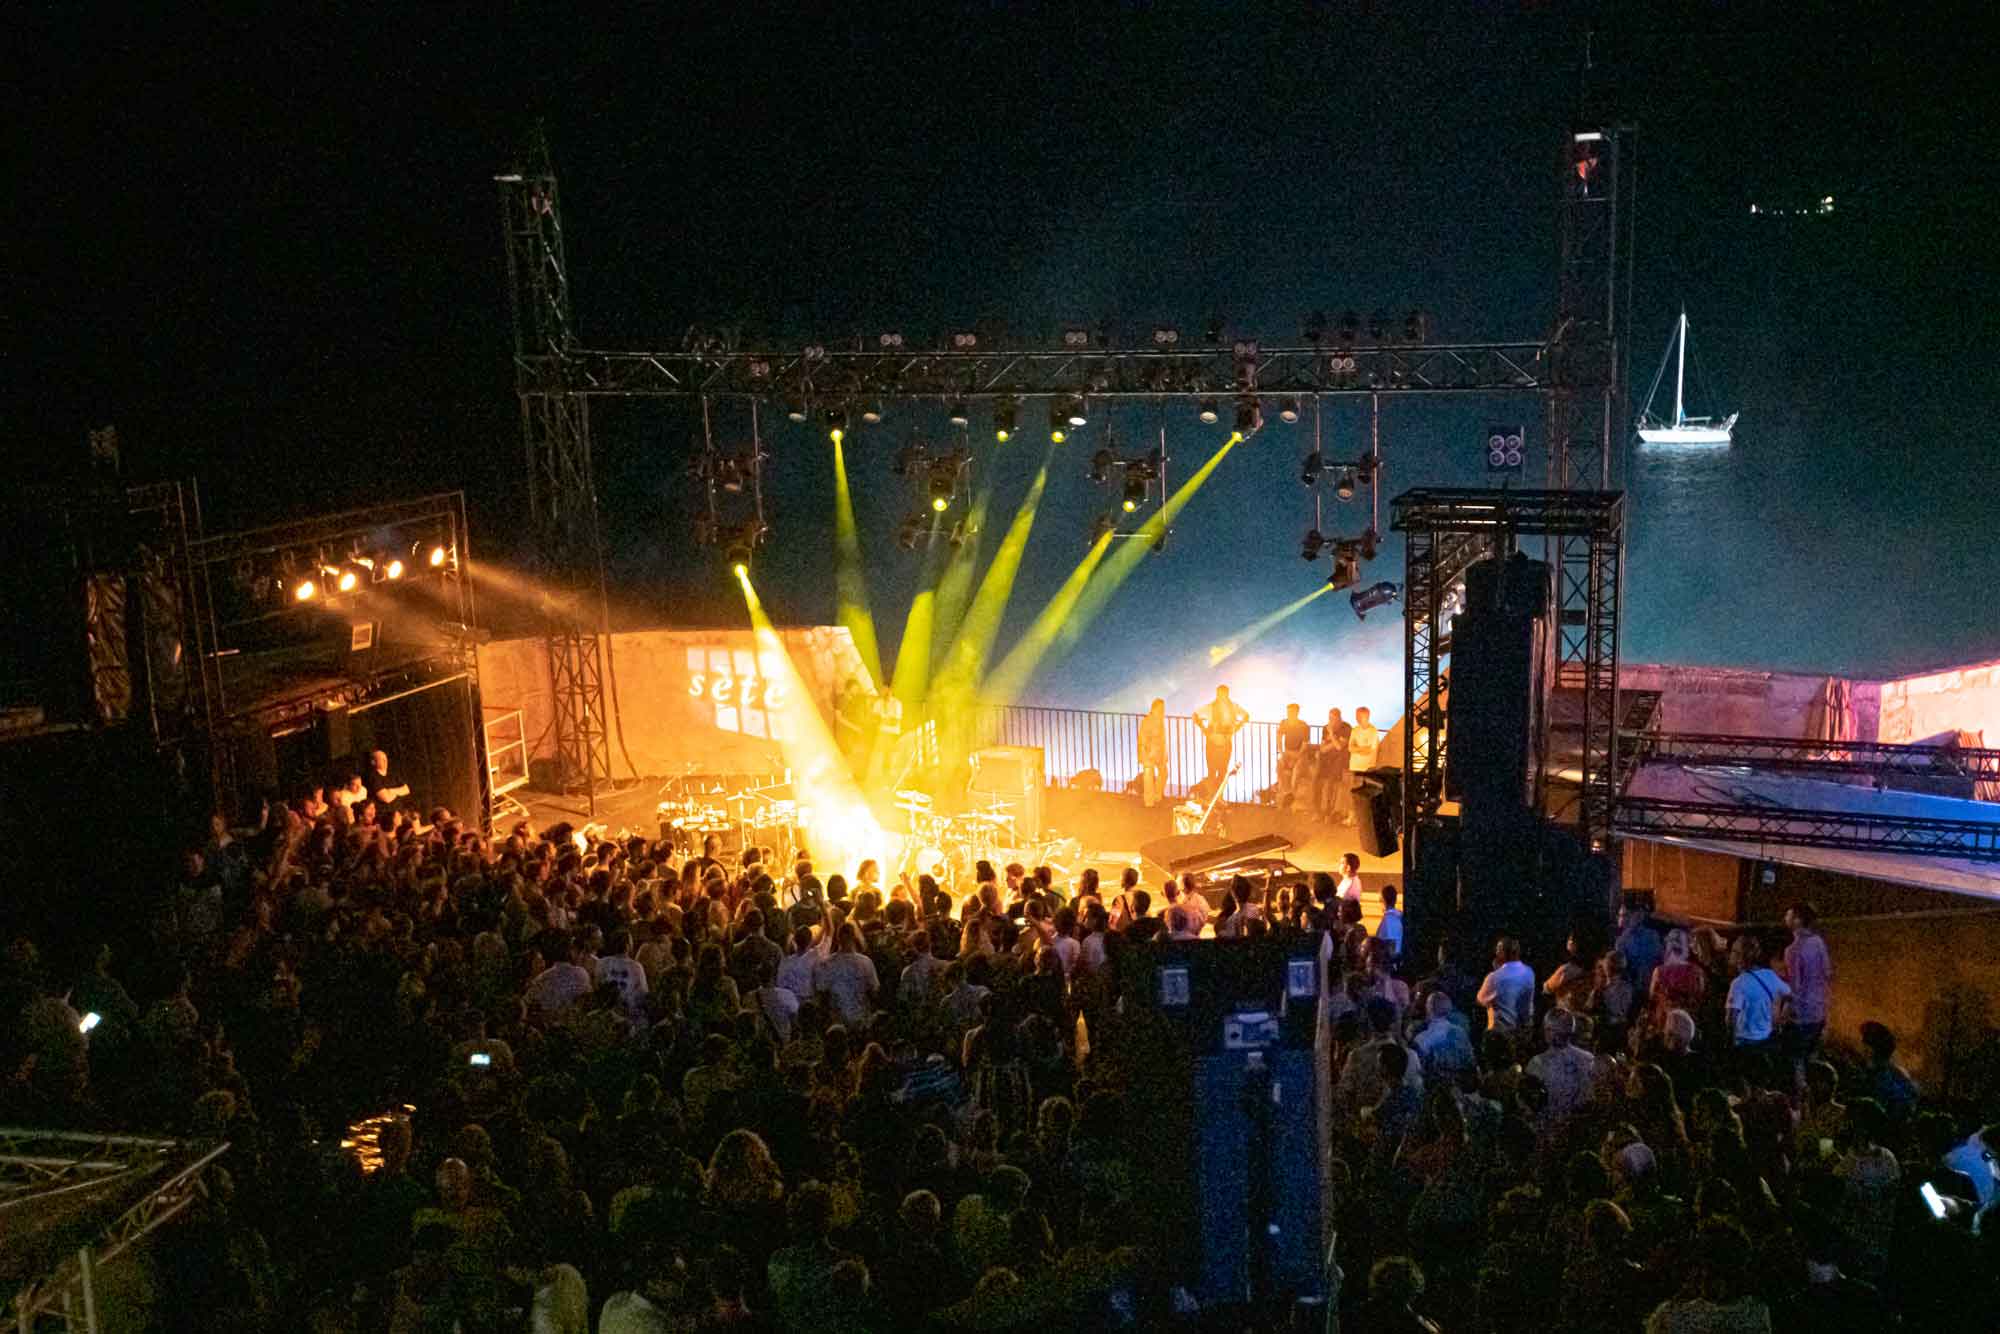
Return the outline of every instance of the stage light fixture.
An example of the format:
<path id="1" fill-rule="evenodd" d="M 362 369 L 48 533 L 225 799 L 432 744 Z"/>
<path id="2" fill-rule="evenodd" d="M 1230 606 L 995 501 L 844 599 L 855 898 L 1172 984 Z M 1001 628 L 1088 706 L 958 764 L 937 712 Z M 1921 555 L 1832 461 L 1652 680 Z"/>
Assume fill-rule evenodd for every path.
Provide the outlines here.
<path id="1" fill-rule="evenodd" d="M 1301 557 L 1309 563 L 1317 560 L 1325 547 L 1326 538 L 1315 526 L 1307 530 L 1301 543 Z"/>
<path id="2" fill-rule="evenodd" d="M 1072 327 L 1064 330 L 1062 337 L 1062 343 L 1065 348 L 1075 349 L 1089 347 L 1091 339 L 1089 330 L 1084 328 Z"/>
<path id="3" fill-rule="evenodd" d="M 1382 581 L 1350 595 L 1350 604 L 1359 620 L 1365 620 L 1366 613 L 1393 602 L 1400 596 L 1400 587 L 1393 582 Z"/>
<path id="4" fill-rule="evenodd" d="M 443 543 L 434 543 L 427 552 L 426 559 L 428 566 L 434 569 L 441 569 L 446 565 L 452 554 L 450 548 Z"/>
<path id="5" fill-rule="evenodd" d="M 1173 347 L 1177 345 L 1180 337 L 1177 329 L 1170 327 L 1160 326 L 1154 328 L 1152 337 L 1155 345 L 1162 347 Z"/>
<path id="6" fill-rule="evenodd" d="M 1356 487 L 1355 471 L 1349 467 L 1341 470 L 1336 483 L 1336 495 L 1342 501 L 1349 501 L 1354 498 Z"/>
<path id="7" fill-rule="evenodd" d="M 1257 400 L 1252 397 L 1243 397 L 1238 400 L 1235 410 L 1235 431 L 1246 437 L 1262 426 L 1261 409 Z"/>
<path id="8" fill-rule="evenodd" d="M 861 415 L 864 424 L 875 425 L 881 422 L 885 414 L 885 407 L 881 399 L 877 398 L 869 400 L 864 406 Z"/>
<path id="9" fill-rule="evenodd" d="M 405 563 L 399 558 L 390 557 L 382 566 L 384 576 L 391 581 L 399 580 L 405 572 L 406 568 Z"/>
<path id="10" fill-rule="evenodd" d="M 748 545 L 739 542 L 726 549 L 725 559 L 730 569 L 738 578 L 747 577 L 752 554 Z"/>
<path id="11" fill-rule="evenodd" d="M 1300 476 L 1302 483 L 1308 487 L 1316 485 L 1320 473 L 1324 465 L 1323 455 L 1320 451 L 1315 450 L 1305 455 L 1302 461 Z"/>
<path id="12" fill-rule="evenodd" d="M 1053 443 L 1061 443 L 1066 439 L 1065 429 L 1068 421 L 1062 404 L 1059 400 L 1051 405 L 1049 413 L 1050 436 Z"/>
<path id="13" fill-rule="evenodd" d="M 1280 399 L 1279 414 L 1282 421 L 1287 424 L 1295 424 L 1299 418 L 1299 399 L 1294 396 L 1288 396 Z"/>
<path id="14" fill-rule="evenodd" d="M 1198 418 L 1204 425 L 1215 425 L 1219 420 L 1219 401 L 1213 397 L 1205 397 L 1198 402 Z"/>
<path id="15" fill-rule="evenodd" d="M 842 406 L 832 406 L 824 410 L 823 419 L 828 429 L 830 438 L 837 442 L 844 437 L 849 418 L 846 408 Z"/>
<path id="16" fill-rule="evenodd" d="M 1089 468 L 1088 476 L 1091 483 L 1102 484 L 1108 480 L 1109 471 L 1114 461 L 1111 451 L 1107 448 L 1101 448 L 1093 455 Z"/>
<path id="17" fill-rule="evenodd" d="M 932 466 L 928 484 L 931 510 L 941 513 L 948 509 L 955 495 L 957 471 L 956 464 L 939 461 Z"/>
<path id="18" fill-rule="evenodd" d="M 318 590 L 316 582 L 310 576 L 297 580 L 292 586 L 292 596 L 294 601 L 302 603 L 311 601 L 317 596 Z"/>
<path id="19" fill-rule="evenodd" d="M 795 424 L 803 424 L 809 420 L 810 413 L 807 404 L 800 398 L 791 398 L 786 401 L 785 409 L 788 419 Z"/>
<path id="20" fill-rule="evenodd" d="M 962 399 L 953 399 L 948 406 L 948 420 L 952 426 L 963 428 L 969 425 L 969 418 L 966 406 Z"/>
<path id="21" fill-rule="evenodd" d="M 904 335 L 899 332 L 883 332 L 878 335 L 878 347 L 885 350 L 901 350 L 905 345 Z"/>
<path id="22" fill-rule="evenodd" d="M 965 352 L 974 350 L 978 347 L 979 339 L 975 332 L 960 330 L 952 333 L 950 337 L 951 346 L 954 351 Z"/>
<path id="23" fill-rule="evenodd" d="M 721 469 L 721 477 L 720 484 L 723 491 L 733 494 L 741 493 L 744 488 L 744 476 L 740 465 L 734 458 L 724 459 Z"/>
<path id="24" fill-rule="evenodd" d="M 1016 427 L 1018 411 L 1018 400 L 1012 397 L 1004 397 L 997 402 L 994 412 L 996 440 L 1003 443 L 1007 441 Z"/>
<path id="25" fill-rule="evenodd" d="M 919 515 L 911 514 L 903 523 L 898 534 L 898 545 L 905 551 L 915 550 L 921 538 L 924 520 Z"/>
<path id="26" fill-rule="evenodd" d="M 1333 570 L 1327 582 L 1330 589 L 1337 592 L 1358 585 L 1360 575 L 1358 545 L 1350 539 L 1343 539 L 1337 543 L 1333 560 Z"/>
<path id="27" fill-rule="evenodd" d="M 1088 423 L 1088 412 L 1086 400 L 1080 395 L 1071 395 L 1065 401 L 1064 407 L 1067 424 L 1071 427 L 1082 427 Z"/>
<path id="28" fill-rule="evenodd" d="M 1137 470 L 1128 470 L 1125 480 L 1121 507 L 1125 513 L 1134 513 L 1147 497 L 1148 484 L 1144 473 Z"/>

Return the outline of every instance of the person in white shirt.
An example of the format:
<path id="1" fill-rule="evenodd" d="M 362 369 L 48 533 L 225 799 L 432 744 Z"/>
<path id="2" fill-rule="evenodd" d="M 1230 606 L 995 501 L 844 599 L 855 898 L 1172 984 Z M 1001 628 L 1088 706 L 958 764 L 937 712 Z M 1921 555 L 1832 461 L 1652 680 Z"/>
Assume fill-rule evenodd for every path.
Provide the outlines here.
<path id="1" fill-rule="evenodd" d="M 1726 1005 L 1731 1034 L 1736 1048 L 1760 1052 L 1771 1044 L 1777 1033 L 1784 1001 L 1792 995 L 1790 986 L 1766 965 L 1766 953 L 1762 941 L 1752 933 L 1747 933 L 1736 940 L 1732 953 L 1738 972 L 1729 989 Z"/>
<path id="2" fill-rule="evenodd" d="M 1489 1029 L 1497 1030 L 1520 1030 L 1532 1019 L 1535 979 L 1532 969 L 1521 961 L 1519 940 L 1504 935 L 1497 941 L 1494 957 L 1494 968 L 1483 981 L 1475 999 L 1487 1009 Z"/>
<path id="3" fill-rule="evenodd" d="M 842 923 L 832 951 L 813 971 L 813 988 L 815 993 L 827 999 L 834 1017 L 854 1033 L 866 1028 L 871 1014 L 871 1003 L 880 986 L 873 962 L 861 949 L 860 933 L 852 923 Z"/>
<path id="4" fill-rule="evenodd" d="M 1404 945 L 1403 915 L 1398 907 L 1399 891 L 1395 885 L 1384 885 L 1380 892 L 1383 909 L 1382 917 L 1374 937 L 1389 944 L 1391 963 L 1400 962 Z"/>
<path id="5" fill-rule="evenodd" d="M 803 1000 L 813 995 L 813 972 L 822 957 L 815 947 L 812 926 L 800 926 L 793 935 L 793 951 L 782 960 L 777 969 L 775 983 Z"/>
<path id="6" fill-rule="evenodd" d="M 525 996 L 533 1013 L 542 1018 L 551 1018 L 567 1010 L 576 1002 L 589 995 L 594 985 L 591 972 L 583 965 L 589 953 L 580 940 L 573 940 L 569 947 L 569 959 L 555 962 L 532 978 L 525 989 Z"/>
<path id="7" fill-rule="evenodd" d="M 1343 871 L 1337 890 L 1339 897 L 1357 902 L 1361 900 L 1362 888 L 1360 876 L 1360 859 L 1358 854 L 1351 852 L 1343 854 Z"/>
<path id="8" fill-rule="evenodd" d="M 1374 768 L 1380 743 L 1380 733 L 1370 720 L 1370 709 L 1364 706 L 1356 709 L 1354 722 L 1349 738 L 1350 772 L 1358 772 Z"/>
<path id="9" fill-rule="evenodd" d="M 1165 915 L 1168 939 L 1177 941 L 1198 939 L 1198 935 L 1189 927 L 1189 917 L 1185 908 L 1177 905 L 1168 909 Z"/>
<path id="10" fill-rule="evenodd" d="M 1547 1092 L 1545 1115 L 1551 1127 L 1561 1128 L 1588 1096 L 1595 1070 L 1595 1061 L 1592 1054 L 1572 1045 L 1575 1017 L 1566 1009 L 1551 1010 L 1544 1021 L 1544 1031 L 1550 1045 L 1527 1062 L 1526 1071 L 1541 1080 Z"/>
<path id="11" fill-rule="evenodd" d="M 1421 1058 L 1424 1069 L 1436 1078 L 1454 1081 L 1462 1075 L 1476 1070 L 1476 1057 L 1467 1030 L 1460 1025 L 1451 996 L 1440 990 L 1431 992 L 1426 1002 L 1427 1023 L 1413 1036 L 1411 1045 Z"/>
<path id="12" fill-rule="evenodd" d="M 778 1044 L 789 1043 L 794 1035 L 801 999 L 788 989 L 775 984 L 775 970 L 767 961 L 758 965 L 757 986 L 743 997 L 744 1008 L 760 1017 L 769 1027 Z"/>
<path id="13" fill-rule="evenodd" d="M 1198 937 L 1204 932 L 1211 915 L 1211 908 L 1205 896 L 1196 885 L 1194 876 L 1190 874 L 1182 878 L 1180 904 L 1189 914 L 1189 928 Z"/>
<path id="14" fill-rule="evenodd" d="M 617 987 L 626 1014 L 635 1022 L 642 1021 L 649 988 L 646 972 L 640 964 L 629 956 L 630 934 L 623 927 L 613 930 L 607 947 L 608 953 L 598 959 L 595 981 L 600 985 L 608 984 Z"/>
<path id="15" fill-rule="evenodd" d="M 913 1008 L 922 1007 L 931 997 L 944 965 L 932 954 L 931 940 L 928 931 L 917 931 L 910 941 L 916 957 L 903 970 L 899 980 L 898 999 L 902 1005 Z"/>
<path id="16" fill-rule="evenodd" d="M 1069 978 L 1075 969 L 1079 955 L 1079 944 L 1076 938 L 1076 911 L 1066 906 L 1057 910 L 1053 918 L 1054 932 L 1048 947 L 1054 951 L 1060 961 L 1065 979 Z"/>

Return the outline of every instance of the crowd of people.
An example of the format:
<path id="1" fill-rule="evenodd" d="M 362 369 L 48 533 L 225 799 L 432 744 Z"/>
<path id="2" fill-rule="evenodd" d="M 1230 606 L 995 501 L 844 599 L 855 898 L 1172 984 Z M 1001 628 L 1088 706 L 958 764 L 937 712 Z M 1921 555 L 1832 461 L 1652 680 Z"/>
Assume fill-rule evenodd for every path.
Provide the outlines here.
<path id="1" fill-rule="evenodd" d="M 1199 1327 L 1214 1316 L 1192 1292 L 1198 1237 L 1147 1201 L 1161 1165 L 1205 1150 L 1161 1139 L 1138 1112 L 1123 1034 L 1142 998 L 1120 994 L 1120 968 L 1156 942 L 1304 935 L 1326 963 L 1322 1039 L 1331 1070 L 1324 1320 L 1364 1331 L 1698 1331 L 1798 1329 L 1989 1327 L 1996 1289 L 1993 1161 L 2000 1130 L 1926 1101 L 1879 1024 L 1860 1034 L 1867 1058 L 1844 1062 L 1823 1039 L 1831 966 L 1805 904 L 1775 970 L 1758 935 L 1664 932 L 1634 909 L 1600 950 L 1584 929 L 1541 981 L 1514 940 L 1499 941 L 1492 966 L 1408 956 L 1393 887 L 1376 928 L 1365 926 L 1357 864 L 1293 887 L 1236 880 L 1215 906 L 1189 885 L 981 866 L 969 887 L 766 865 L 759 853 L 679 855 L 650 839 L 477 832 L 442 810 L 416 815 L 394 798 L 265 805 L 246 829 L 216 824 L 157 894 L 149 952 L 61 966 L 24 937 L 10 945 L 0 1003 L 8 1017 L 0 1122 L 159 1132 L 230 1143 L 204 1199 L 156 1243 L 159 1328 L 450 1331 L 860 1330 Z"/>

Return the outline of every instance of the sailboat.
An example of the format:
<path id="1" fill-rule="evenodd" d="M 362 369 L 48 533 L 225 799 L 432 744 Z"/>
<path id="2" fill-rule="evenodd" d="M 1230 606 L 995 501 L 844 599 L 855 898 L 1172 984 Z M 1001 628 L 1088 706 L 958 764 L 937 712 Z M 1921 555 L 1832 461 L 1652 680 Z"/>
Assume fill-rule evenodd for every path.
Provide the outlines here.
<path id="1" fill-rule="evenodd" d="M 1641 442 L 1653 445 L 1726 446 L 1731 443 L 1732 431 L 1739 414 L 1733 413 L 1719 421 L 1710 417 L 1689 417 L 1685 412 L 1684 391 L 1689 321 L 1684 309 L 1679 316 L 1637 424 L 1637 431 Z M 1670 421 L 1654 417 L 1652 407 L 1669 360 L 1675 364 L 1674 411 Z"/>

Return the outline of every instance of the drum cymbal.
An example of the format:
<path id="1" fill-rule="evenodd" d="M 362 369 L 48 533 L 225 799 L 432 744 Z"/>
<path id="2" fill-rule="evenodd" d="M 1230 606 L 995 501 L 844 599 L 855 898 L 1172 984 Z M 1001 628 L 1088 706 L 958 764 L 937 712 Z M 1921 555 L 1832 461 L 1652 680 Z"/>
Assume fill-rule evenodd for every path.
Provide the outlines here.
<path id="1" fill-rule="evenodd" d="M 931 805 L 933 800 L 930 795 L 919 790 L 906 789 L 896 791 L 895 797 L 898 802 L 907 802 L 927 806 Z"/>

